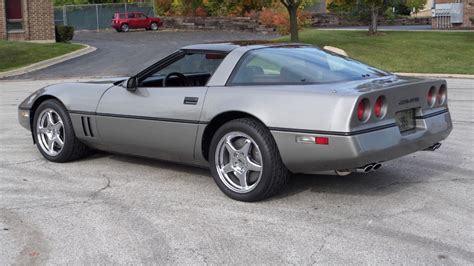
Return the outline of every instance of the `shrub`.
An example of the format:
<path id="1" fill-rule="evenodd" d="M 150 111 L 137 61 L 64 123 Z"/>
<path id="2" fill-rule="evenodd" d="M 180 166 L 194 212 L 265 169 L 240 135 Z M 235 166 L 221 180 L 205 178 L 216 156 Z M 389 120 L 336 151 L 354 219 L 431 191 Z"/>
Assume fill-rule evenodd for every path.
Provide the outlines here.
<path id="1" fill-rule="evenodd" d="M 474 16 L 472 16 L 468 19 L 470 19 L 471 23 L 474 24 Z M 473 25 L 473 26 L 474 26 L 474 25 Z"/>
<path id="2" fill-rule="evenodd" d="M 70 26 L 56 25 L 55 28 L 56 42 L 69 42 L 73 39 L 74 35 L 74 27 Z"/>
<path id="3" fill-rule="evenodd" d="M 207 12 L 203 7 L 199 7 L 195 9 L 194 14 L 195 16 L 200 17 L 205 17 L 207 16 Z"/>

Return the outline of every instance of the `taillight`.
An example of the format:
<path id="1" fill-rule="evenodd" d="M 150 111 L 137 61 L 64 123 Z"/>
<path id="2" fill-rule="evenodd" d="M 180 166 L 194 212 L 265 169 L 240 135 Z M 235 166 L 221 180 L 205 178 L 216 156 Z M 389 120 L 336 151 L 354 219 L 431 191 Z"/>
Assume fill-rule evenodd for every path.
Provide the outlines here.
<path id="1" fill-rule="evenodd" d="M 385 116 L 386 111 L 387 107 L 386 104 L 386 100 L 384 96 L 379 96 L 376 101 L 374 107 L 374 113 L 377 118 L 381 118 Z"/>
<path id="2" fill-rule="evenodd" d="M 367 121 L 368 118 L 370 114 L 370 104 L 368 99 L 364 98 L 358 103 L 357 108 L 357 116 L 358 120 L 363 122 Z"/>
<path id="3" fill-rule="evenodd" d="M 436 99 L 437 95 L 436 97 L 436 89 L 434 86 L 430 88 L 428 92 L 427 99 L 427 103 L 429 107 L 430 107 L 434 106 Z"/>
<path id="4" fill-rule="evenodd" d="M 447 96 L 447 92 L 446 87 L 445 85 L 441 85 L 441 86 L 438 92 L 437 97 L 437 101 L 439 105 L 443 105 L 445 103 Z"/>

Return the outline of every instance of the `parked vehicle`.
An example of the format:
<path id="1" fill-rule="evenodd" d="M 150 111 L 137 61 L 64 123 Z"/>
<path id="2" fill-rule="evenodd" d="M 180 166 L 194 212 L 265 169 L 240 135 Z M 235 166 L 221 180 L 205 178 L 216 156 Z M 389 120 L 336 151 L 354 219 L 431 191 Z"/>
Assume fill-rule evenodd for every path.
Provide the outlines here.
<path id="1" fill-rule="evenodd" d="M 127 13 L 115 13 L 111 24 L 114 29 L 118 32 L 127 32 L 132 29 L 144 28 L 148 30 L 152 30 L 157 31 L 163 24 L 160 18 L 146 16 L 143 12 L 129 12 Z"/>
<path id="2" fill-rule="evenodd" d="M 223 43 L 187 46 L 181 49 L 131 77 L 108 81 L 58 84 L 43 88 L 35 92 L 19 105 L 19 123 L 32 132 L 34 142 L 43 156 L 53 162 L 66 162 L 83 157 L 89 148 L 209 167 L 217 185 L 228 197 L 243 201 L 257 201 L 274 195 L 284 186 L 291 173 L 327 173 L 346 175 L 353 172 L 366 173 L 378 170 L 384 162 L 422 150 L 436 150 L 453 129 L 447 102 L 447 85 L 445 80 L 431 80 L 396 76 L 345 57 L 304 44 L 254 44 Z"/>

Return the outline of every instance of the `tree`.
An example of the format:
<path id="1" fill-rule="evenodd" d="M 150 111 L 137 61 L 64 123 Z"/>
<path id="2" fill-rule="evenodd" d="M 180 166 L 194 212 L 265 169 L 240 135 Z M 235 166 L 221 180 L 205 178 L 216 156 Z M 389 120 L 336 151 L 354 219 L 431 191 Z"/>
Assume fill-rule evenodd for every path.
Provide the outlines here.
<path id="1" fill-rule="evenodd" d="M 369 35 L 374 35 L 378 33 L 378 18 L 379 12 L 383 9 L 385 2 L 384 0 L 364 0 L 367 6 L 370 8 L 371 18 L 369 26 Z"/>
<path id="2" fill-rule="evenodd" d="M 299 40 L 298 27 L 298 12 L 300 8 L 304 8 L 307 5 L 315 2 L 315 0 L 280 0 L 280 1 L 285 7 L 288 10 L 290 23 L 290 27 L 291 41 L 294 42 L 298 42 Z"/>
<path id="3" fill-rule="evenodd" d="M 410 8 L 415 14 L 415 16 L 424 8 L 427 2 L 427 0 L 406 0 L 406 6 Z"/>

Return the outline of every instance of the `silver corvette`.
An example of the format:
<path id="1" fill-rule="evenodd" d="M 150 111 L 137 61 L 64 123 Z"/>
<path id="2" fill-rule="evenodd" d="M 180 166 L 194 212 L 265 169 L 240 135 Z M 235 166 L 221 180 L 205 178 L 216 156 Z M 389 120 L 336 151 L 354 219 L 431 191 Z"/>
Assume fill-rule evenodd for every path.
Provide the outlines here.
<path id="1" fill-rule="evenodd" d="M 387 161 L 422 150 L 436 150 L 453 129 L 447 102 L 447 86 L 445 80 L 426 80 L 396 76 L 345 57 L 304 44 L 249 43 L 196 44 L 182 48 L 130 78 L 96 82 L 58 84 L 39 89 L 19 105 L 19 123 L 32 132 L 34 142 L 43 156 L 52 162 L 66 162 L 83 157 L 92 149 L 152 158 L 209 167 L 217 185 L 228 197 L 243 201 L 258 201 L 275 194 L 284 186 L 291 173 L 328 173 L 344 175 L 354 172 L 366 173 L 377 170 Z"/>

